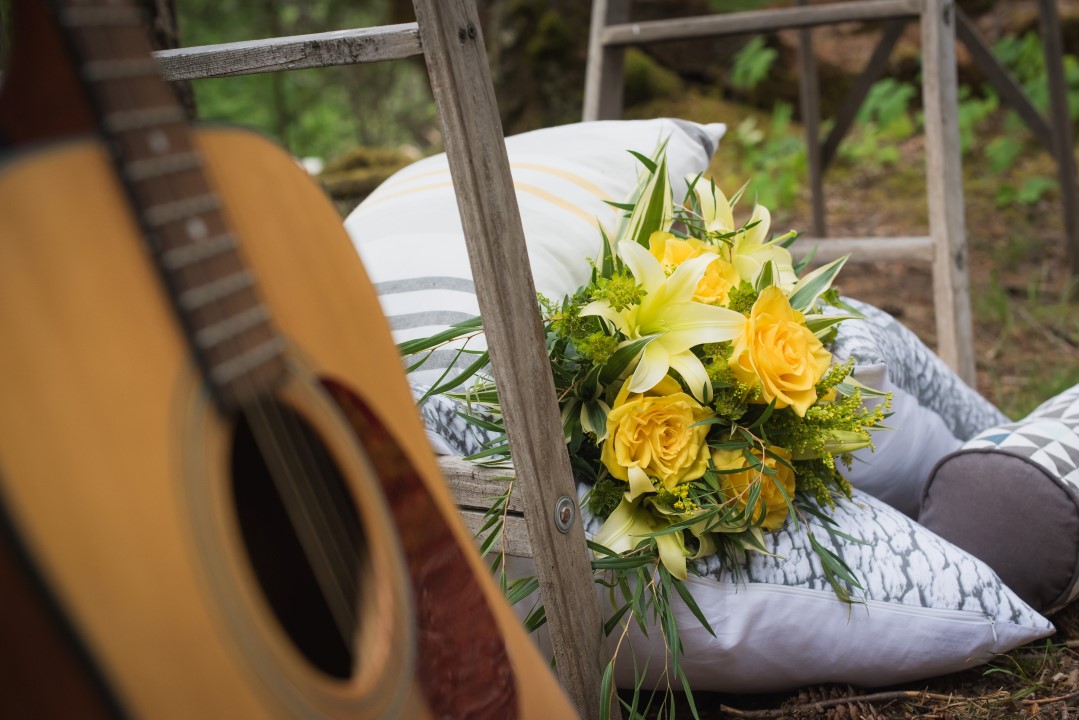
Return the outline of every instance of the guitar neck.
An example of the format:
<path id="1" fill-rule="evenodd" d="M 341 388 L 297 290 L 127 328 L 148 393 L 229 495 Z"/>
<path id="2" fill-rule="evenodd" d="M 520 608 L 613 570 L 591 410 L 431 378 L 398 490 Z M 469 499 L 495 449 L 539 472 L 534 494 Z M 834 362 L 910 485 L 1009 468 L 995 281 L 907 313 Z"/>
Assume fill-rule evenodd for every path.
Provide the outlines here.
<path id="1" fill-rule="evenodd" d="M 285 342 L 272 324 L 222 211 L 222 205 L 203 172 L 203 162 L 192 140 L 185 113 L 171 87 L 162 78 L 144 27 L 143 11 L 136 3 L 101 0 L 53 0 L 48 18 L 31 12 L 30 21 L 51 22 L 79 73 L 76 79 L 98 132 L 103 138 L 193 354 L 221 410 L 231 411 L 275 386 L 283 375 Z M 35 5 L 28 0 L 16 3 L 16 11 Z"/>

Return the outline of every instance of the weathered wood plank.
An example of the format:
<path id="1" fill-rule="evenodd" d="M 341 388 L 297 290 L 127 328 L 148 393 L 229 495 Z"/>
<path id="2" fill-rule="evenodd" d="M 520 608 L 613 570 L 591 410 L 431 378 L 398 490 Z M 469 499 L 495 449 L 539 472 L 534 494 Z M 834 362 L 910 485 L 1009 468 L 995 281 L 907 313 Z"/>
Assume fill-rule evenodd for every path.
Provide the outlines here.
<path id="1" fill-rule="evenodd" d="M 489 72 L 477 13 L 472 0 L 414 0 L 429 76 L 440 119 L 490 353 L 510 442 L 560 680 L 584 718 L 596 719 L 599 711 L 600 669 L 605 658 L 599 605 L 592 587 L 590 562 L 579 512 L 565 534 L 554 526 L 555 505 L 565 496 L 576 509 L 576 495 L 545 347 L 519 212 Z"/>
<path id="2" fill-rule="evenodd" d="M 155 52 L 167 80 L 186 80 L 243 75 L 399 59 L 420 54 L 422 50 L 416 22 L 382 27 L 353 29 L 305 35 L 184 48 Z"/>
<path id="3" fill-rule="evenodd" d="M 844 98 L 835 118 L 833 126 L 822 146 L 821 153 L 822 172 L 828 168 L 835 157 L 839 145 L 852 126 L 873 84 L 880 78 L 887 66 L 888 60 L 909 21 L 905 18 L 890 21 L 865 67 Z"/>
<path id="4" fill-rule="evenodd" d="M 812 30 L 803 28 L 799 33 L 799 75 L 800 111 L 806 137 L 807 151 L 807 166 L 811 196 L 812 218 L 812 230 L 815 235 L 822 237 L 827 236 L 823 185 L 823 168 L 821 160 L 819 81 L 815 54 L 813 49 Z M 804 6 L 809 0 L 799 0 L 799 6 Z"/>
<path id="5" fill-rule="evenodd" d="M 1052 132 L 1044 117 L 1032 104 L 1019 84 L 1007 69 L 1002 66 L 969 18 L 961 9 L 957 6 L 957 39 L 966 46 L 975 64 L 984 75 L 1000 96 L 1024 121 L 1035 137 L 1050 154 L 1054 152 Z"/>
<path id="6" fill-rule="evenodd" d="M 800 259 L 816 248 L 813 258 L 814 263 L 829 262 L 845 255 L 851 256 L 848 262 L 856 263 L 894 261 L 933 262 L 935 255 L 933 239 L 927 236 L 899 237 L 840 238 L 815 238 L 802 236 L 791 248 L 793 256 Z"/>
<path id="7" fill-rule="evenodd" d="M 926 0 L 921 22 L 923 61 L 923 90 L 926 143 L 925 147 L 930 235 L 934 244 L 933 281 L 939 355 L 972 387 L 976 381 L 967 268 L 966 234 L 959 135 L 957 120 L 957 72 L 955 48 L 955 4 L 953 0 Z"/>
<path id="8" fill-rule="evenodd" d="M 529 538 L 527 524 L 523 517 L 519 515 L 508 515 L 505 520 L 505 551 L 510 555 L 521 557 L 533 557 L 531 542 Z M 461 514 L 467 527 L 474 535 L 478 534 L 484 523 L 483 512 L 472 509 L 462 509 Z M 485 536 L 477 537 L 477 544 L 480 544 Z M 496 550 L 502 547 L 500 543 L 496 545 Z"/>
<path id="9" fill-rule="evenodd" d="M 755 33 L 844 22 L 878 20 L 917 16 L 922 8 L 922 0 L 857 0 L 850 2 L 834 3 L 802 7 L 776 8 L 765 10 L 730 13 L 611 25 L 604 30 L 601 40 L 604 45 L 625 45 L 667 40 L 712 37 L 745 33 Z"/>
<path id="10" fill-rule="evenodd" d="M 1079 197 L 1077 193 L 1075 151 L 1072 139 L 1071 122 L 1068 105 L 1068 91 L 1063 68 L 1063 53 L 1059 13 L 1054 0 L 1039 0 L 1041 34 L 1046 62 L 1050 101 L 1050 112 L 1054 153 L 1058 166 L 1058 174 L 1065 225 L 1065 238 L 1070 271 L 1073 276 L 1079 275 Z"/>
<path id="11" fill-rule="evenodd" d="M 438 458 L 440 468 L 459 506 L 466 508 L 485 510 L 490 507 L 492 498 L 503 495 L 509 483 L 499 478 L 515 478 L 515 471 L 509 468 L 499 469 L 482 467 L 458 457 L 450 456 L 442 456 Z M 525 507 L 515 481 L 509 502 L 509 511 L 523 513 Z"/>
<path id="12" fill-rule="evenodd" d="M 617 119 L 622 116 L 624 88 L 624 46 L 605 46 L 600 40 L 606 26 L 627 22 L 629 15 L 629 0 L 593 0 L 590 30 L 590 38 L 587 58 L 583 110 L 583 120 Z"/>

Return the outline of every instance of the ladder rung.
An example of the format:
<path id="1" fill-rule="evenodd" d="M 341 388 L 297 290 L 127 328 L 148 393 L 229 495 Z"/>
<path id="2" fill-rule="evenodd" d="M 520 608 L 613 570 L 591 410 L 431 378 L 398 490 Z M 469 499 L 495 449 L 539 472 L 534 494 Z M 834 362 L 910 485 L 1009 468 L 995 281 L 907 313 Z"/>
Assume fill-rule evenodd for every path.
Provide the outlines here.
<path id="1" fill-rule="evenodd" d="M 277 71 L 374 62 L 404 58 L 422 53 L 417 23 L 408 23 L 370 28 L 363 28 L 294 36 L 202 46 L 155 52 L 167 80 L 185 80 L 254 74 Z"/>
<path id="2" fill-rule="evenodd" d="M 765 32 L 783 29 L 856 21 L 882 20 L 918 16 L 922 10 L 922 0 L 861 0 L 859 1 L 721 14 L 610 25 L 604 29 L 601 42 L 604 46 L 636 44 L 658 41 Z"/>
<path id="3" fill-rule="evenodd" d="M 827 262 L 849 254 L 849 262 L 908 261 L 932 262 L 934 255 L 933 239 L 927 236 L 898 237 L 825 238 L 820 239 L 801 236 L 792 247 L 792 254 L 797 258 L 805 257 L 815 246 L 814 262 Z"/>

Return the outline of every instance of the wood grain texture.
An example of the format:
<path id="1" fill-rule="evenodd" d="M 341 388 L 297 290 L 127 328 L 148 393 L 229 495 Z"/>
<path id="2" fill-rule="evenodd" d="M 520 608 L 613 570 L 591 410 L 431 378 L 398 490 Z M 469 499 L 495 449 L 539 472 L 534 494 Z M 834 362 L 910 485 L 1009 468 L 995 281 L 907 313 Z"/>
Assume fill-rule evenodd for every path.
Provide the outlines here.
<path id="1" fill-rule="evenodd" d="M 601 38 L 603 45 L 624 45 L 659 41 L 741 34 L 846 22 L 877 20 L 916 16 L 921 8 L 921 0 L 856 0 L 851 2 L 832 3 L 803 7 L 794 7 L 710 15 L 614 25 L 607 28 Z"/>
<path id="2" fill-rule="evenodd" d="M 939 356 L 968 384 L 974 387 L 975 371 L 972 322 L 970 306 L 960 145 L 957 118 L 957 70 L 955 48 L 955 3 L 951 0 L 926 0 L 921 21 L 923 61 L 923 92 L 926 144 L 925 148 L 930 232 L 935 248 L 933 280 Z"/>
<path id="3" fill-rule="evenodd" d="M 616 119 L 622 116 L 624 89 L 624 47 L 603 45 L 602 38 L 606 26 L 627 22 L 629 18 L 629 0 L 593 0 L 585 80 L 583 107 L 583 121 Z"/>
<path id="4" fill-rule="evenodd" d="M 505 544 L 497 543 L 495 549 L 504 547 L 507 554 L 518 557 L 533 557 L 531 542 L 529 538 L 527 523 L 522 516 L 510 514 L 505 519 Z M 478 534 L 485 524 L 484 512 L 478 510 L 468 509 L 462 509 L 461 513 L 466 525 L 474 534 Z M 482 541 L 483 536 L 477 536 L 477 544 Z"/>
<path id="5" fill-rule="evenodd" d="M 373 62 L 403 58 L 420 54 L 419 32 L 415 23 L 373 28 L 352 29 L 304 35 L 167 50 L 155 53 L 168 80 L 188 80 Z"/>
<path id="6" fill-rule="evenodd" d="M 592 587 L 590 563 L 581 522 L 575 522 L 568 533 L 560 533 L 553 524 L 554 506 L 560 497 L 576 498 L 539 317 L 523 232 L 476 10 L 471 0 L 415 0 L 415 8 L 467 244 L 473 276 L 522 495 L 543 598 L 552 635 L 559 678 L 584 717 L 597 717 L 599 705 L 600 668 L 604 658 L 600 610 Z"/>
<path id="7" fill-rule="evenodd" d="M 829 262 L 845 255 L 850 255 L 848 262 L 854 263 L 888 261 L 919 261 L 932 262 L 934 258 L 933 240 L 928 236 L 916 237 L 828 238 L 817 238 L 801 236 L 791 248 L 794 258 L 802 258 L 815 249 L 813 263 Z"/>
<path id="8" fill-rule="evenodd" d="M 812 214 L 812 232 L 819 237 L 827 237 L 823 182 L 823 168 L 821 159 L 819 79 L 811 29 L 806 28 L 799 31 L 798 61 L 799 67 L 799 90 L 800 112 L 806 138 L 807 152 L 807 169 L 809 178 Z M 808 0 L 799 0 L 799 6 L 804 6 Z"/>
<path id="9" fill-rule="evenodd" d="M 485 510 L 491 506 L 493 498 L 504 495 L 508 484 L 498 478 L 515 477 L 515 472 L 510 469 L 499 469 L 485 468 L 456 456 L 440 456 L 438 460 L 440 469 L 458 505 L 463 508 Z M 508 504 L 510 512 L 524 513 L 524 505 L 519 487 L 515 481 Z"/>

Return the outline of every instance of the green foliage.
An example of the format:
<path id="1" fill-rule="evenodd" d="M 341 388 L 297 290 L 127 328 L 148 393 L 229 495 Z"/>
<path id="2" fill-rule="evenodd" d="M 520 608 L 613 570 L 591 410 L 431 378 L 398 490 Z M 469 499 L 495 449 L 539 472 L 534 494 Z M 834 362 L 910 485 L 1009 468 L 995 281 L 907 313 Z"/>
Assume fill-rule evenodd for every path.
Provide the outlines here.
<path id="1" fill-rule="evenodd" d="M 732 136 L 742 155 L 744 171 L 753 178 L 750 187 L 755 194 L 758 202 L 769 207 L 787 207 L 792 203 L 804 183 L 806 168 L 806 153 L 804 141 L 792 128 L 792 105 L 778 101 L 774 107 L 770 125 L 767 130 L 758 129 L 756 118 L 749 116 L 734 129 Z"/>
<path id="2" fill-rule="evenodd" d="M 625 54 L 624 87 L 624 99 L 627 106 L 651 100 L 675 98 L 684 92 L 685 85 L 678 74 L 660 65 L 639 48 L 628 47 Z"/>
<path id="3" fill-rule="evenodd" d="M 239 77 L 200 80 L 193 83 L 200 117 L 206 120 L 243 124 L 269 134 L 298 156 L 332 157 L 358 144 L 371 145 L 427 144 L 436 120 L 423 69 L 414 63 L 372 64 Z M 246 3 L 239 0 L 186 0 L 176 3 L 182 42 L 186 46 L 209 44 L 364 26 L 387 21 L 389 2 L 350 3 L 343 0 L 277 0 L 267 3 Z"/>
<path id="4" fill-rule="evenodd" d="M 976 133 L 987 119 L 993 115 L 999 107 L 999 100 L 995 93 L 986 90 L 982 96 L 975 96 L 969 86 L 964 85 L 959 87 L 958 94 L 959 103 L 957 120 L 959 129 L 961 150 L 965 154 L 969 154 L 973 146 Z"/>
<path id="5" fill-rule="evenodd" d="M 873 124 L 878 132 L 890 139 L 904 139 L 912 135 L 916 129 L 910 111 L 911 101 L 918 96 L 918 91 L 913 84 L 898 81 L 892 78 L 884 78 L 872 86 L 857 116 L 857 122 L 861 124 Z"/>
<path id="6" fill-rule="evenodd" d="M 1043 46 L 1039 35 L 1033 30 L 1020 37 L 1005 36 L 994 45 L 994 54 L 1011 71 L 1035 106 L 1044 113 L 1049 107 L 1049 94 Z M 1064 72 L 1072 121 L 1079 119 L 1079 59 L 1067 54 L 1064 58 Z M 1018 124 L 1017 116 L 1014 121 Z"/>
<path id="7" fill-rule="evenodd" d="M 767 46 L 764 36 L 757 35 L 733 56 L 730 78 L 732 86 L 742 90 L 752 90 L 767 77 L 778 56 L 777 51 Z"/>

